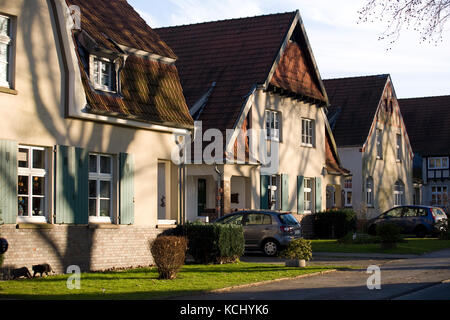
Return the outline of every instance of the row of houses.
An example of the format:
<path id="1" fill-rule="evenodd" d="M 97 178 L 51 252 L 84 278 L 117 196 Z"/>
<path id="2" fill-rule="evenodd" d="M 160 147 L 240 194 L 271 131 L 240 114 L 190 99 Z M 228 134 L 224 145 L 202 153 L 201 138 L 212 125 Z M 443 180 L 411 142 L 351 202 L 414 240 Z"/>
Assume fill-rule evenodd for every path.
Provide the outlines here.
<path id="1" fill-rule="evenodd" d="M 449 172 L 449 97 L 397 100 L 390 75 L 323 80 L 321 76 L 299 12 L 294 12 L 158 29 L 151 29 L 125 0 L 19 0 L 0 4 L 0 107 L 3 111 L 0 130 L 0 232 L 11 244 L 5 259 L 5 265 L 24 266 L 47 262 L 58 272 L 63 272 L 71 265 L 78 265 L 83 271 L 147 265 L 153 263 L 149 248 L 149 242 L 166 229 L 185 221 L 210 220 L 238 209 L 268 209 L 293 212 L 303 224 L 305 234 L 313 235 L 309 219 L 312 213 L 334 208 L 353 208 L 363 220 L 396 205 L 420 203 L 444 206 L 448 204 Z"/>

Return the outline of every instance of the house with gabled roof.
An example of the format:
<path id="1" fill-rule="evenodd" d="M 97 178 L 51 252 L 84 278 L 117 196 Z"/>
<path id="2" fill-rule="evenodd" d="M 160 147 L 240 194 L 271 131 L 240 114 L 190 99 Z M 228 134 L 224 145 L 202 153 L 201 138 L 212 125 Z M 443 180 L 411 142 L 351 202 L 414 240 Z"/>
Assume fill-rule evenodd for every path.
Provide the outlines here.
<path id="1" fill-rule="evenodd" d="M 390 75 L 379 75 L 323 80 L 330 100 L 330 105 L 327 109 L 327 115 L 337 146 L 340 158 L 344 167 L 350 170 L 353 176 L 344 183 L 343 197 L 345 206 L 352 208 L 361 214 L 361 218 L 369 218 L 381 213 L 396 205 L 413 204 L 413 152 Z"/>
<path id="2" fill-rule="evenodd" d="M 450 188 L 450 103 L 450 96 L 436 96 L 434 97 L 425 97 L 417 98 L 399 99 L 399 103 L 415 155 L 414 168 L 415 187 L 414 198 L 414 203 L 419 204 L 443 207 L 450 214 L 449 192 Z"/>
<path id="3" fill-rule="evenodd" d="M 331 130 L 327 130 L 327 119 L 323 110 L 328 104 L 328 99 L 299 11 L 155 29 L 164 41 L 169 44 L 179 58 L 176 63 L 190 112 L 197 124 L 192 150 L 186 153 L 194 157 L 187 162 L 187 178 L 188 200 L 187 217 L 190 221 L 209 214 L 211 219 L 238 209 L 269 209 L 299 213 L 299 220 L 311 213 L 325 209 L 327 166 L 337 178 L 350 173 L 342 170 Z M 212 150 L 206 142 L 214 141 L 213 136 L 221 142 L 207 162 L 204 156 Z"/>
<path id="4" fill-rule="evenodd" d="M 144 21 L 125 0 L 108 1 L 104 0 L 19 0 L 0 3 L 0 43 L 5 50 L 0 50 L 1 71 L 0 76 L 0 107 L 3 111 L 0 121 L 0 232 L 9 242 L 10 249 L 5 256 L 5 266 L 30 267 L 34 264 L 49 263 L 55 271 L 65 273 L 67 266 L 78 265 L 82 271 L 150 265 L 153 261 L 148 245 L 167 225 L 179 222 L 183 200 L 179 186 L 182 180 L 182 170 L 172 162 L 172 151 L 177 148 L 174 135 L 189 135 L 195 126 L 186 104 L 175 63 L 177 56 Z"/>

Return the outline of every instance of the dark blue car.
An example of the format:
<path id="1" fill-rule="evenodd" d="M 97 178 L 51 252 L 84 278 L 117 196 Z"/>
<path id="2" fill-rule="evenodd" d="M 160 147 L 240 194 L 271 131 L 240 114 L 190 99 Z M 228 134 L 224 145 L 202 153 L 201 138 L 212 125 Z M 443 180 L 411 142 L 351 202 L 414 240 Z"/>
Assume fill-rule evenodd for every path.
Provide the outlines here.
<path id="1" fill-rule="evenodd" d="M 383 223 L 392 223 L 398 226 L 402 229 L 402 233 L 407 234 L 415 234 L 418 238 L 422 238 L 429 234 L 434 234 L 439 232 L 440 224 L 442 222 L 447 222 L 447 216 L 441 208 L 426 206 L 400 206 L 391 209 L 377 217 L 369 221 L 368 226 L 368 233 L 372 235 L 376 235 L 376 226 Z"/>

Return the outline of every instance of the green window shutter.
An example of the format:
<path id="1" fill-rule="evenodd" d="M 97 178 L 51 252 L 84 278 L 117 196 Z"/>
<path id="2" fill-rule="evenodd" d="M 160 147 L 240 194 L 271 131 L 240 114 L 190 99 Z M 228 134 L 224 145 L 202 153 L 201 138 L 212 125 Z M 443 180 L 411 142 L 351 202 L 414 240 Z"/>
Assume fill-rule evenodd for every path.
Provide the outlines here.
<path id="1" fill-rule="evenodd" d="M 120 187 L 120 214 L 120 224 L 125 225 L 129 225 L 134 224 L 134 158 L 131 154 L 121 153 L 120 156 L 120 175 L 119 179 Z"/>
<path id="2" fill-rule="evenodd" d="M 89 193 L 88 189 L 89 173 L 89 153 L 85 149 L 79 148 L 75 148 L 75 190 L 75 201 L 74 205 L 75 217 L 75 224 L 89 224 Z"/>
<path id="3" fill-rule="evenodd" d="M 281 191 L 282 201 L 282 211 L 288 211 L 290 210 L 289 205 L 289 176 L 286 174 L 281 175 L 281 180 L 282 187 Z"/>
<path id="4" fill-rule="evenodd" d="M 298 176 L 297 181 L 297 199 L 298 203 L 297 206 L 297 210 L 299 214 L 304 214 L 304 177 L 302 176 Z"/>
<path id="5" fill-rule="evenodd" d="M 260 185 L 261 183 L 260 196 L 260 209 L 269 209 L 269 194 L 268 189 L 270 176 L 264 175 L 262 175 L 260 176 L 261 180 Z"/>
<path id="6" fill-rule="evenodd" d="M 88 154 L 84 149 L 64 146 L 56 146 L 56 153 L 55 200 L 56 224 L 88 224 L 89 217 L 88 214 L 88 158 Z"/>
<path id="7" fill-rule="evenodd" d="M 316 179 L 316 193 L 315 191 L 316 196 L 315 211 L 317 212 L 321 212 L 322 210 L 322 179 L 323 178 L 319 177 L 317 178 Z"/>
<path id="8" fill-rule="evenodd" d="M 18 146 L 17 142 L 2 140 L 0 140 L 0 224 L 16 224 L 18 212 L 17 195 L 17 158 Z"/>

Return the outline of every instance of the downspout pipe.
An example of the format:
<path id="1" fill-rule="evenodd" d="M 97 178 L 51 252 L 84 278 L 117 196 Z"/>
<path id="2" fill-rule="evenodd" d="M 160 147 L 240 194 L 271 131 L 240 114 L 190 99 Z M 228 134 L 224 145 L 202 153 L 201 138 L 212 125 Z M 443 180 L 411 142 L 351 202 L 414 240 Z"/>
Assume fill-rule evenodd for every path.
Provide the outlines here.
<path id="1" fill-rule="evenodd" d="M 219 170 L 217 163 L 215 166 L 215 170 L 218 175 L 217 190 L 217 200 L 216 209 L 218 214 L 218 218 L 221 218 L 222 216 L 223 211 L 222 208 L 222 194 L 221 190 L 223 173 Z"/>

